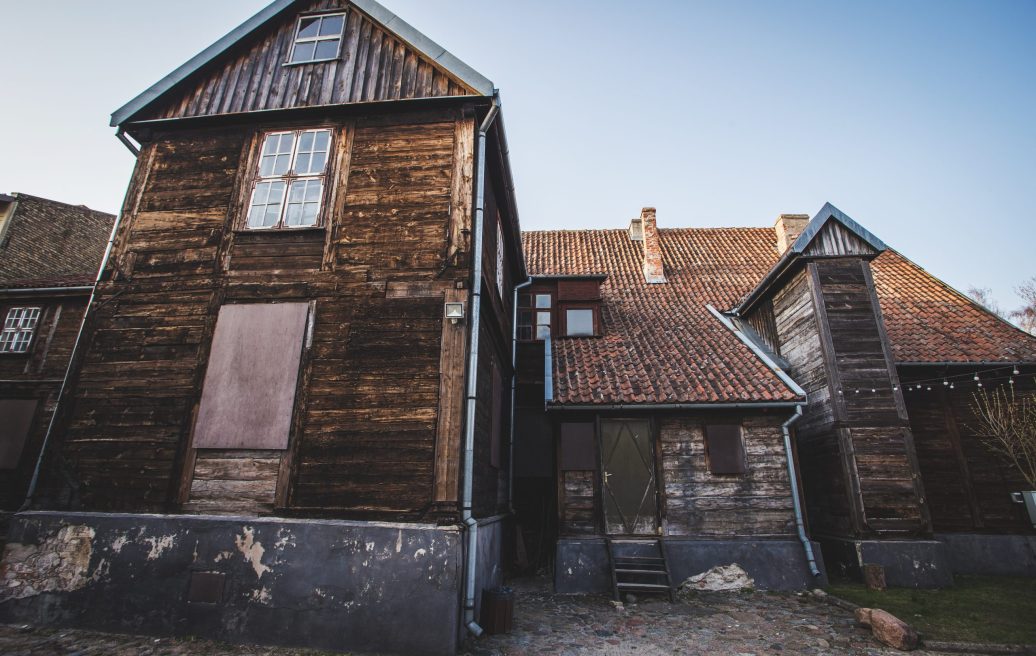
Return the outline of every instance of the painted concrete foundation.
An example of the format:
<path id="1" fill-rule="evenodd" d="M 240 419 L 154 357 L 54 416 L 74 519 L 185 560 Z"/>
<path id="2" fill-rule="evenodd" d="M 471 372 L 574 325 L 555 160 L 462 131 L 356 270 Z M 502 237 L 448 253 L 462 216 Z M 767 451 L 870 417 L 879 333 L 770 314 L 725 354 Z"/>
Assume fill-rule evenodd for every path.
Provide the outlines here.
<path id="1" fill-rule="evenodd" d="M 0 621 L 162 635 L 194 635 L 232 642 L 307 646 L 325 649 L 425 654 L 454 654 L 460 626 L 463 550 L 463 533 L 457 528 L 418 524 L 283 519 L 83 513 L 30 512 L 16 515 L 11 524 L 0 580 Z M 483 583 L 498 583 L 499 567 L 492 555 L 499 544 L 501 522 L 494 522 L 480 531 L 480 550 L 489 561 L 480 569 Z M 192 578 L 208 580 L 208 594 L 220 597 L 218 602 L 189 602 Z"/>
<path id="2" fill-rule="evenodd" d="M 935 539 L 944 544 L 953 572 L 960 574 L 974 574 L 1036 577 L 1036 536 L 1030 535 L 941 534 L 936 534 Z"/>
<path id="3" fill-rule="evenodd" d="M 798 540 L 755 540 L 751 539 L 715 540 L 676 538 L 665 538 L 664 542 L 672 580 L 677 583 L 715 566 L 737 563 L 755 580 L 756 588 L 772 590 L 799 590 L 825 586 L 827 582 L 819 545 L 812 543 L 822 575 L 814 577 L 809 570 L 802 545 Z M 607 549 L 603 538 L 563 538 L 558 540 L 556 549 L 555 588 L 558 593 L 588 593 L 611 592 L 611 579 L 609 574 Z"/>
<path id="4" fill-rule="evenodd" d="M 856 540 L 837 538 L 820 538 L 825 560 L 833 568 L 832 575 L 840 575 L 858 579 L 861 575 L 861 566 L 865 564 L 876 564 L 884 567 L 886 581 L 889 586 L 898 587 L 929 588 L 948 587 L 953 585 L 953 568 L 945 544 L 936 540 Z"/>

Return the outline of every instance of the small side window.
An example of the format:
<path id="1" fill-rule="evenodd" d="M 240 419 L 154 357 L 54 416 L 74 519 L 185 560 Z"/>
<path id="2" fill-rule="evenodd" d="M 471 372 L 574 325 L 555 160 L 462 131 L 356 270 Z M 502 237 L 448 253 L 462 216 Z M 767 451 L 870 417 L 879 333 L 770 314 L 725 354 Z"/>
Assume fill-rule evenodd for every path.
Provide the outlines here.
<path id="1" fill-rule="evenodd" d="M 710 472 L 714 474 L 744 474 L 747 470 L 741 426 L 734 424 L 714 424 L 705 426 L 705 438 L 708 463 Z"/>
<path id="2" fill-rule="evenodd" d="M 326 15 L 301 17 L 296 28 L 296 33 L 288 63 L 295 64 L 333 60 L 339 56 L 345 20 L 345 14 L 324 14 Z"/>
<path id="3" fill-rule="evenodd" d="M 566 309 L 565 324 L 565 332 L 566 336 L 591 336 L 595 335 L 594 322 L 594 310 L 589 308 Z"/>
<path id="4" fill-rule="evenodd" d="M 15 307 L 8 309 L 0 336 L 0 353 L 11 353 L 18 354 L 27 352 L 40 316 L 41 308 L 37 307 Z"/>

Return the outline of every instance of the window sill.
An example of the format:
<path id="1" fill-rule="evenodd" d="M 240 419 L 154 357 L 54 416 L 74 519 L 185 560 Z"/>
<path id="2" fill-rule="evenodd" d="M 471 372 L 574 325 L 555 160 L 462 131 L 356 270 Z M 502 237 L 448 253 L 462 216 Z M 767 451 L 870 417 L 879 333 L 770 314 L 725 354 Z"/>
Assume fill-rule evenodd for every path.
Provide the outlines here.
<path id="1" fill-rule="evenodd" d="M 309 64 L 315 64 L 332 62 L 341 59 L 337 56 L 335 57 L 316 60 L 311 60 L 295 62 L 285 62 L 280 65 L 283 67 L 290 67 L 301 66 Z"/>
<path id="2" fill-rule="evenodd" d="M 244 228 L 236 229 L 232 232 L 236 235 L 267 235 L 290 234 L 313 234 L 326 232 L 327 228 L 324 226 L 308 226 L 304 227 L 254 229 Z"/>

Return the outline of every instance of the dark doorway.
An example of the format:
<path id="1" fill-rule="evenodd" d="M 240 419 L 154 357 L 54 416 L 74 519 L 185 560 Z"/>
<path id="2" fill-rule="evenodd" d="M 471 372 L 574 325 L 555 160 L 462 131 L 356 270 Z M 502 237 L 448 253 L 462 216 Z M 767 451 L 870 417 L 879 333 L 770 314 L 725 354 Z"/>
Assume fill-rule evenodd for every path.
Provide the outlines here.
<path id="1" fill-rule="evenodd" d="M 601 457 L 601 476 L 605 526 L 607 534 L 638 535 L 656 535 L 659 527 L 654 453 L 650 420 L 602 419 L 600 423 Z"/>

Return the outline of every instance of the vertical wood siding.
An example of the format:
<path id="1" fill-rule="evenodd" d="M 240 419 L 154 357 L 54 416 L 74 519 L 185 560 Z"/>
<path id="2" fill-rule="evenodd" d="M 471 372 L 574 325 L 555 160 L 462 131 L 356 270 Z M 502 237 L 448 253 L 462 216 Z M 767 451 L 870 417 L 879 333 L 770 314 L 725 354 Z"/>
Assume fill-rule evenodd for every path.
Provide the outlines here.
<path id="1" fill-rule="evenodd" d="M 344 0 L 315 0 L 304 11 L 343 10 L 347 13 L 340 58 L 333 61 L 285 66 L 294 37 L 298 13 L 289 13 L 274 27 L 256 35 L 216 62 L 216 67 L 198 73 L 159 105 L 145 109 L 140 119 L 163 119 L 363 102 L 473 94 L 471 90 L 407 44 L 392 36 Z"/>

